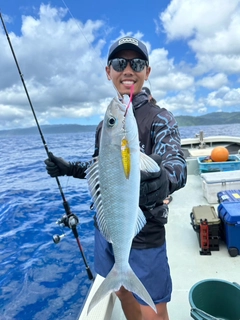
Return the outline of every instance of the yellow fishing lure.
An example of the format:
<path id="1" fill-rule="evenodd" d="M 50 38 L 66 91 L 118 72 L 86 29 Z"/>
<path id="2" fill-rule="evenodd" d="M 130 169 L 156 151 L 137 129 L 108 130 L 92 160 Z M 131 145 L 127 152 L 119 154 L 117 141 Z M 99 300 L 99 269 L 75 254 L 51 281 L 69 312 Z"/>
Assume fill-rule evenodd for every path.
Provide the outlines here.
<path id="1" fill-rule="evenodd" d="M 126 138 L 122 138 L 121 145 L 121 150 L 122 162 L 125 175 L 127 179 L 129 178 L 131 167 L 131 159 L 130 150 L 129 146 L 128 141 Z"/>

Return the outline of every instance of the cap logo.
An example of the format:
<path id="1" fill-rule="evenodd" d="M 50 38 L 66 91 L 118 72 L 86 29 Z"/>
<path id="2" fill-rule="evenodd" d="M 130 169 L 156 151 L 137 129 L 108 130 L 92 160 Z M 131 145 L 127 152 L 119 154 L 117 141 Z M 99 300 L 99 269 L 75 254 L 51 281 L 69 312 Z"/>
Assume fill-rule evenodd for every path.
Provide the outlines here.
<path id="1" fill-rule="evenodd" d="M 130 38 L 122 38 L 124 39 L 120 39 L 118 44 L 120 45 L 126 43 L 131 43 L 137 46 L 138 46 L 138 41 L 136 39 Z"/>

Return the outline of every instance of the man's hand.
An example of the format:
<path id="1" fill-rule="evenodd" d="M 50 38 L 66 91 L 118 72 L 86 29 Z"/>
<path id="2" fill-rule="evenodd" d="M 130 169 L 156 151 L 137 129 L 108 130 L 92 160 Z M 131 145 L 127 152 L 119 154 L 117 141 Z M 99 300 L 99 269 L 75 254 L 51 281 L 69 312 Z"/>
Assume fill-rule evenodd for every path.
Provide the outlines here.
<path id="1" fill-rule="evenodd" d="M 44 161 L 46 165 L 46 169 L 48 173 L 51 177 L 56 177 L 60 176 L 69 175 L 72 170 L 72 164 L 69 162 L 67 162 L 60 157 L 55 157 L 50 151 L 48 155 L 50 157 Z"/>
<path id="2" fill-rule="evenodd" d="M 161 165 L 162 160 L 160 155 L 154 154 L 153 154 L 149 156 L 157 162 L 160 168 L 160 172 L 149 172 L 141 171 L 140 194 L 139 205 L 146 208 L 154 208 L 157 202 L 160 203 L 168 196 L 168 180 L 166 171 Z"/>

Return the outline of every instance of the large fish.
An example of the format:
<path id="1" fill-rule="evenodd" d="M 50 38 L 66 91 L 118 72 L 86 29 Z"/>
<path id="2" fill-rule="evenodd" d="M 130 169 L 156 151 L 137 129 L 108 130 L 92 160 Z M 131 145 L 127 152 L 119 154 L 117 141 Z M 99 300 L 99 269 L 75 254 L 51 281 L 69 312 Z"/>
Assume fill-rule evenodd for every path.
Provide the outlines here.
<path id="1" fill-rule="evenodd" d="M 112 243 L 115 260 L 115 264 L 94 295 L 89 305 L 88 312 L 101 300 L 107 295 L 119 290 L 122 285 L 128 290 L 136 294 L 156 311 L 156 308 L 149 294 L 129 265 L 129 257 L 132 241 L 136 234 L 142 229 L 146 222 L 145 217 L 139 206 L 140 170 L 155 172 L 159 171 L 159 167 L 156 162 L 146 155 L 140 152 L 137 123 L 133 114 L 132 105 L 129 100 L 129 103 L 122 102 L 116 97 L 111 102 L 106 111 L 103 123 L 101 135 L 99 155 L 93 165 L 87 169 L 86 175 L 89 187 L 95 205 L 98 225 L 101 232 L 108 242 Z"/>

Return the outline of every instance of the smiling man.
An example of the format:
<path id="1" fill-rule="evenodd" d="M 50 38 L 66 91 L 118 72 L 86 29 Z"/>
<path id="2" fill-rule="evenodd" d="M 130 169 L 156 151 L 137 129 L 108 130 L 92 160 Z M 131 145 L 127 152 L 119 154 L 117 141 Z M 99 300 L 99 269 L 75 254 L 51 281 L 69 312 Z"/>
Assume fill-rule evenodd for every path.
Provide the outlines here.
<path id="1" fill-rule="evenodd" d="M 141 172 L 140 194 L 139 205 L 146 218 L 146 224 L 133 240 L 129 260 L 131 267 L 147 290 L 156 306 L 157 313 L 137 296 L 122 287 L 116 293 L 121 302 L 127 320 L 169 320 L 167 309 L 167 303 L 171 300 L 172 285 L 166 250 L 165 231 L 164 226 L 167 222 L 168 206 L 163 203 L 166 196 L 183 187 L 186 182 L 186 165 L 181 148 L 180 137 L 177 124 L 172 114 L 168 111 L 150 102 L 147 93 L 142 90 L 144 81 L 148 79 L 151 71 L 147 47 L 140 41 L 131 37 L 124 37 L 115 42 L 110 48 L 107 62 L 106 71 L 108 79 L 112 81 L 115 88 L 120 95 L 130 95 L 131 87 L 134 86 L 133 98 L 132 102 L 134 114 L 138 126 L 139 142 L 141 151 L 153 158 L 159 165 L 161 171 L 153 173 Z M 107 242 L 100 232 L 96 222 L 94 261 L 96 272 L 105 278 L 114 265 L 114 256 L 111 243 Z M 48 173 L 53 177 L 64 175 L 72 176 L 76 178 L 85 178 L 85 171 L 89 165 L 89 162 L 67 163 L 62 159 L 50 154 L 50 158 L 45 161 Z M 98 156 L 100 144 L 102 121 L 96 130 L 95 151 L 93 157 Z M 131 215 L 131 207 L 128 214 Z"/>
<path id="2" fill-rule="evenodd" d="M 108 65 L 106 68 L 107 75 L 109 80 L 113 80 L 113 82 L 120 94 L 130 94 L 131 85 L 134 85 L 134 96 L 140 92 L 141 92 L 144 81 L 147 80 L 150 74 L 151 70 L 149 66 L 148 55 L 147 49 L 143 43 L 136 39 L 128 37 L 121 39 L 113 44 L 109 52 L 108 61 Z"/>

